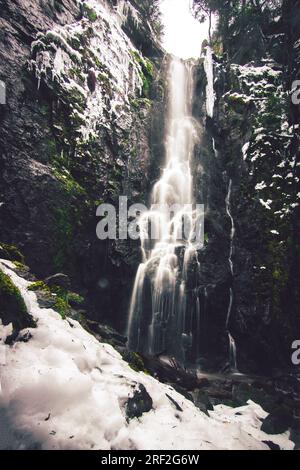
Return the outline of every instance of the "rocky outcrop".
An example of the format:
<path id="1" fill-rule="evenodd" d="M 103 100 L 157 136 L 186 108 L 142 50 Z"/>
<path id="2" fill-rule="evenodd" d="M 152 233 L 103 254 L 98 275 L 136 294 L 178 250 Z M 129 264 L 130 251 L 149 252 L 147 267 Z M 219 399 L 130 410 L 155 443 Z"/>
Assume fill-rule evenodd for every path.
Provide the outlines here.
<path id="1" fill-rule="evenodd" d="M 299 241 L 296 235 L 299 230 L 299 107 L 291 104 L 291 86 L 299 70 L 299 32 L 295 26 L 295 18 L 299 18 L 299 3 L 285 1 L 279 15 L 270 14 L 269 21 L 263 25 L 264 47 L 259 53 L 238 41 L 233 34 L 235 19 L 232 24 L 230 54 L 221 55 L 216 46 L 214 58 L 215 88 L 216 99 L 214 117 L 205 119 L 205 76 L 202 64 L 198 67 L 195 115 L 205 123 L 206 129 L 198 150 L 196 164 L 200 168 L 196 189 L 198 193 L 198 202 L 204 202 L 207 208 L 205 246 L 199 256 L 201 274 L 198 293 L 202 309 L 203 335 L 201 345 L 204 366 L 215 368 L 225 363 L 229 352 L 226 330 L 230 288 L 233 293 L 233 302 L 228 327 L 236 343 L 239 370 L 272 374 L 278 368 L 293 370 L 291 359 L 291 346 L 293 341 L 300 336 L 300 325 L 298 313 L 299 297 Z M 233 276 L 230 271 L 229 261 L 231 224 L 226 209 L 226 200 L 230 179 L 232 183 L 230 198 L 231 213 L 235 226 L 232 257 Z M 284 49 L 288 54 L 280 53 Z"/>
<path id="2" fill-rule="evenodd" d="M 151 411 L 153 407 L 153 402 L 151 397 L 144 386 L 145 385 L 139 384 L 134 392 L 132 397 L 130 397 L 126 403 L 125 411 L 126 409 L 126 415 L 128 419 L 132 419 L 141 417 L 145 413 Z"/>
<path id="3" fill-rule="evenodd" d="M 74 286 L 90 299 L 90 310 L 94 319 L 108 321 L 123 329 L 132 281 L 139 258 L 139 243 L 96 240 L 96 208 L 101 202 L 111 203 L 118 207 L 118 197 L 123 194 L 128 196 L 130 202 L 146 202 L 150 180 L 155 174 L 155 165 L 162 153 L 162 109 L 164 105 L 164 88 L 161 82 L 162 54 L 151 29 L 135 4 L 120 2 L 62 0 L 53 2 L 33 2 L 29 0 L 2 0 L 1 5 L 1 69 L 0 78 L 7 86 L 7 104 L 0 106 L 1 131 L 0 138 L 0 241 L 18 245 L 38 278 L 44 278 L 59 272 L 69 275 Z M 150 46 L 142 52 L 138 49 L 137 34 L 141 29 Z"/>
<path id="4" fill-rule="evenodd" d="M 5 273 L 0 268 L 0 293 L 1 315 L 1 321 L 4 326 L 12 324 L 12 334 L 7 339 L 7 343 L 15 339 L 20 331 L 26 328 L 32 328 L 36 326 L 35 322 L 28 312 L 25 303 L 19 290 Z"/>

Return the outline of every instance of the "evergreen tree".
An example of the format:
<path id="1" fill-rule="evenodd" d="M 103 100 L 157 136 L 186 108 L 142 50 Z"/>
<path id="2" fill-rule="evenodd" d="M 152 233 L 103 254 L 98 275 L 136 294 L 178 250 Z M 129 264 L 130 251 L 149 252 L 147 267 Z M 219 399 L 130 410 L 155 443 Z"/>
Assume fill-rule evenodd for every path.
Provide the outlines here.
<path id="1" fill-rule="evenodd" d="M 214 35 L 223 42 L 223 51 L 228 53 L 229 57 L 236 62 L 240 63 L 244 63 L 248 61 L 261 58 L 266 50 L 267 42 L 267 37 L 270 31 L 270 25 L 276 15 L 281 13 L 282 0 L 194 0 L 194 13 L 199 20 L 204 21 L 208 16 L 210 23 L 210 29 L 209 38 L 212 43 L 211 28 L 211 20 L 213 14 L 217 16 L 218 20 L 217 30 Z"/>
<path id="2" fill-rule="evenodd" d="M 157 36 L 161 37 L 163 29 L 161 18 L 160 4 L 160 0 L 143 0 L 140 2 L 136 2 L 139 10 L 140 10 L 144 17 L 149 23 L 151 27 Z"/>

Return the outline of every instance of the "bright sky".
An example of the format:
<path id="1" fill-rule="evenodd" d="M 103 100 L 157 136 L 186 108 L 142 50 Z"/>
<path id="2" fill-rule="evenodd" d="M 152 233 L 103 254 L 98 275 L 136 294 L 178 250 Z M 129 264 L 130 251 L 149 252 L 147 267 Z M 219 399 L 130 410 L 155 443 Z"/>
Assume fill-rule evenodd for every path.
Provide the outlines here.
<path id="1" fill-rule="evenodd" d="M 192 0 L 161 0 L 162 19 L 165 26 L 165 35 L 163 40 L 163 44 L 167 52 L 171 53 L 184 59 L 194 57 L 196 58 L 200 56 L 202 41 L 208 38 L 208 23 L 202 24 L 194 18 L 190 10 L 190 5 L 192 4 Z"/>

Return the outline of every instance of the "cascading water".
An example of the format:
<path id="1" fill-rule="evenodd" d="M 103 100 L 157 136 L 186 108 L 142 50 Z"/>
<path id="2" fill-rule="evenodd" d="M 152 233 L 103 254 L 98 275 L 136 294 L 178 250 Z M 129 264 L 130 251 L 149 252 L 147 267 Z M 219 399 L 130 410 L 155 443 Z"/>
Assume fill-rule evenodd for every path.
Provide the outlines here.
<path id="1" fill-rule="evenodd" d="M 233 303 L 233 290 L 231 286 L 230 291 L 230 297 L 228 310 L 227 315 L 226 324 L 226 328 L 229 340 L 229 361 L 230 367 L 232 371 L 237 371 L 237 353 L 235 341 L 231 334 L 229 330 L 229 326 L 231 315 Z M 230 244 L 229 260 L 230 270 L 233 278 L 234 273 L 232 257 L 233 255 L 233 244 L 235 233 L 235 227 L 234 220 L 231 213 L 231 202 L 232 184 L 232 180 L 230 179 L 228 187 L 228 191 L 226 199 L 226 210 L 227 214 L 230 219 L 231 223 Z"/>
<path id="2" fill-rule="evenodd" d="M 183 61 L 174 57 L 171 61 L 169 71 L 169 104 L 165 145 L 166 153 L 166 163 L 160 179 L 155 185 L 151 197 L 151 209 L 142 216 L 139 224 L 143 257 L 143 261 L 138 268 L 132 295 L 128 324 L 128 344 L 131 349 L 152 355 L 164 352 L 173 355 L 179 360 L 185 360 L 187 351 L 196 350 L 199 341 L 200 315 L 199 299 L 195 293 L 191 303 L 188 293 L 188 281 L 191 264 L 198 270 L 197 250 L 202 247 L 203 233 L 203 224 L 199 224 L 199 214 L 193 207 L 193 180 L 191 170 L 191 162 L 197 137 L 196 123 L 191 114 L 193 95 L 193 86 L 192 63 Z M 178 208 L 170 214 L 169 208 L 175 204 Z"/>

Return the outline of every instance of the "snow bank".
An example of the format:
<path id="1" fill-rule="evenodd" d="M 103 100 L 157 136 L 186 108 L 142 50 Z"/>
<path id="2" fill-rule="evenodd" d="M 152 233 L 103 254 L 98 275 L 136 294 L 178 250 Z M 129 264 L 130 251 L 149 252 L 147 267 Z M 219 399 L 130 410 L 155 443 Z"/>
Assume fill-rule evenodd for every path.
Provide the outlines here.
<path id="1" fill-rule="evenodd" d="M 32 337 L 28 342 L 19 341 L 10 347 L 3 344 L 11 328 L 0 325 L 1 367 L 0 410 L 0 448 L 19 449 L 123 449 L 182 449 L 269 449 L 262 441 L 271 440 L 285 449 L 293 449 L 293 444 L 286 434 L 279 436 L 269 436 L 260 431 L 261 419 L 267 415 L 261 407 L 252 402 L 244 407 L 234 409 L 221 405 L 216 407 L 209 417 L 200 412 L 194 405 L 170 387 L 141 372 L 137 374 L 110 345 L 100 343 L 72 319 L 64 320 L 53 310 L 39 308 L 34 292 L 26 290 L 30 284 L 12 271 L 13 263 L 2 260 L 0 266 L 20 289 L 30 314 L 38 320 L 38 328 L 30 330 Z M 153 410 L 128 422 L 125 413 L 125 403 L 133 394 L 139 384 L 143 384 L 153 400 Z M 166 393 L 178 403 L 183 411 L 179 412 L 167 397 Z"/>

